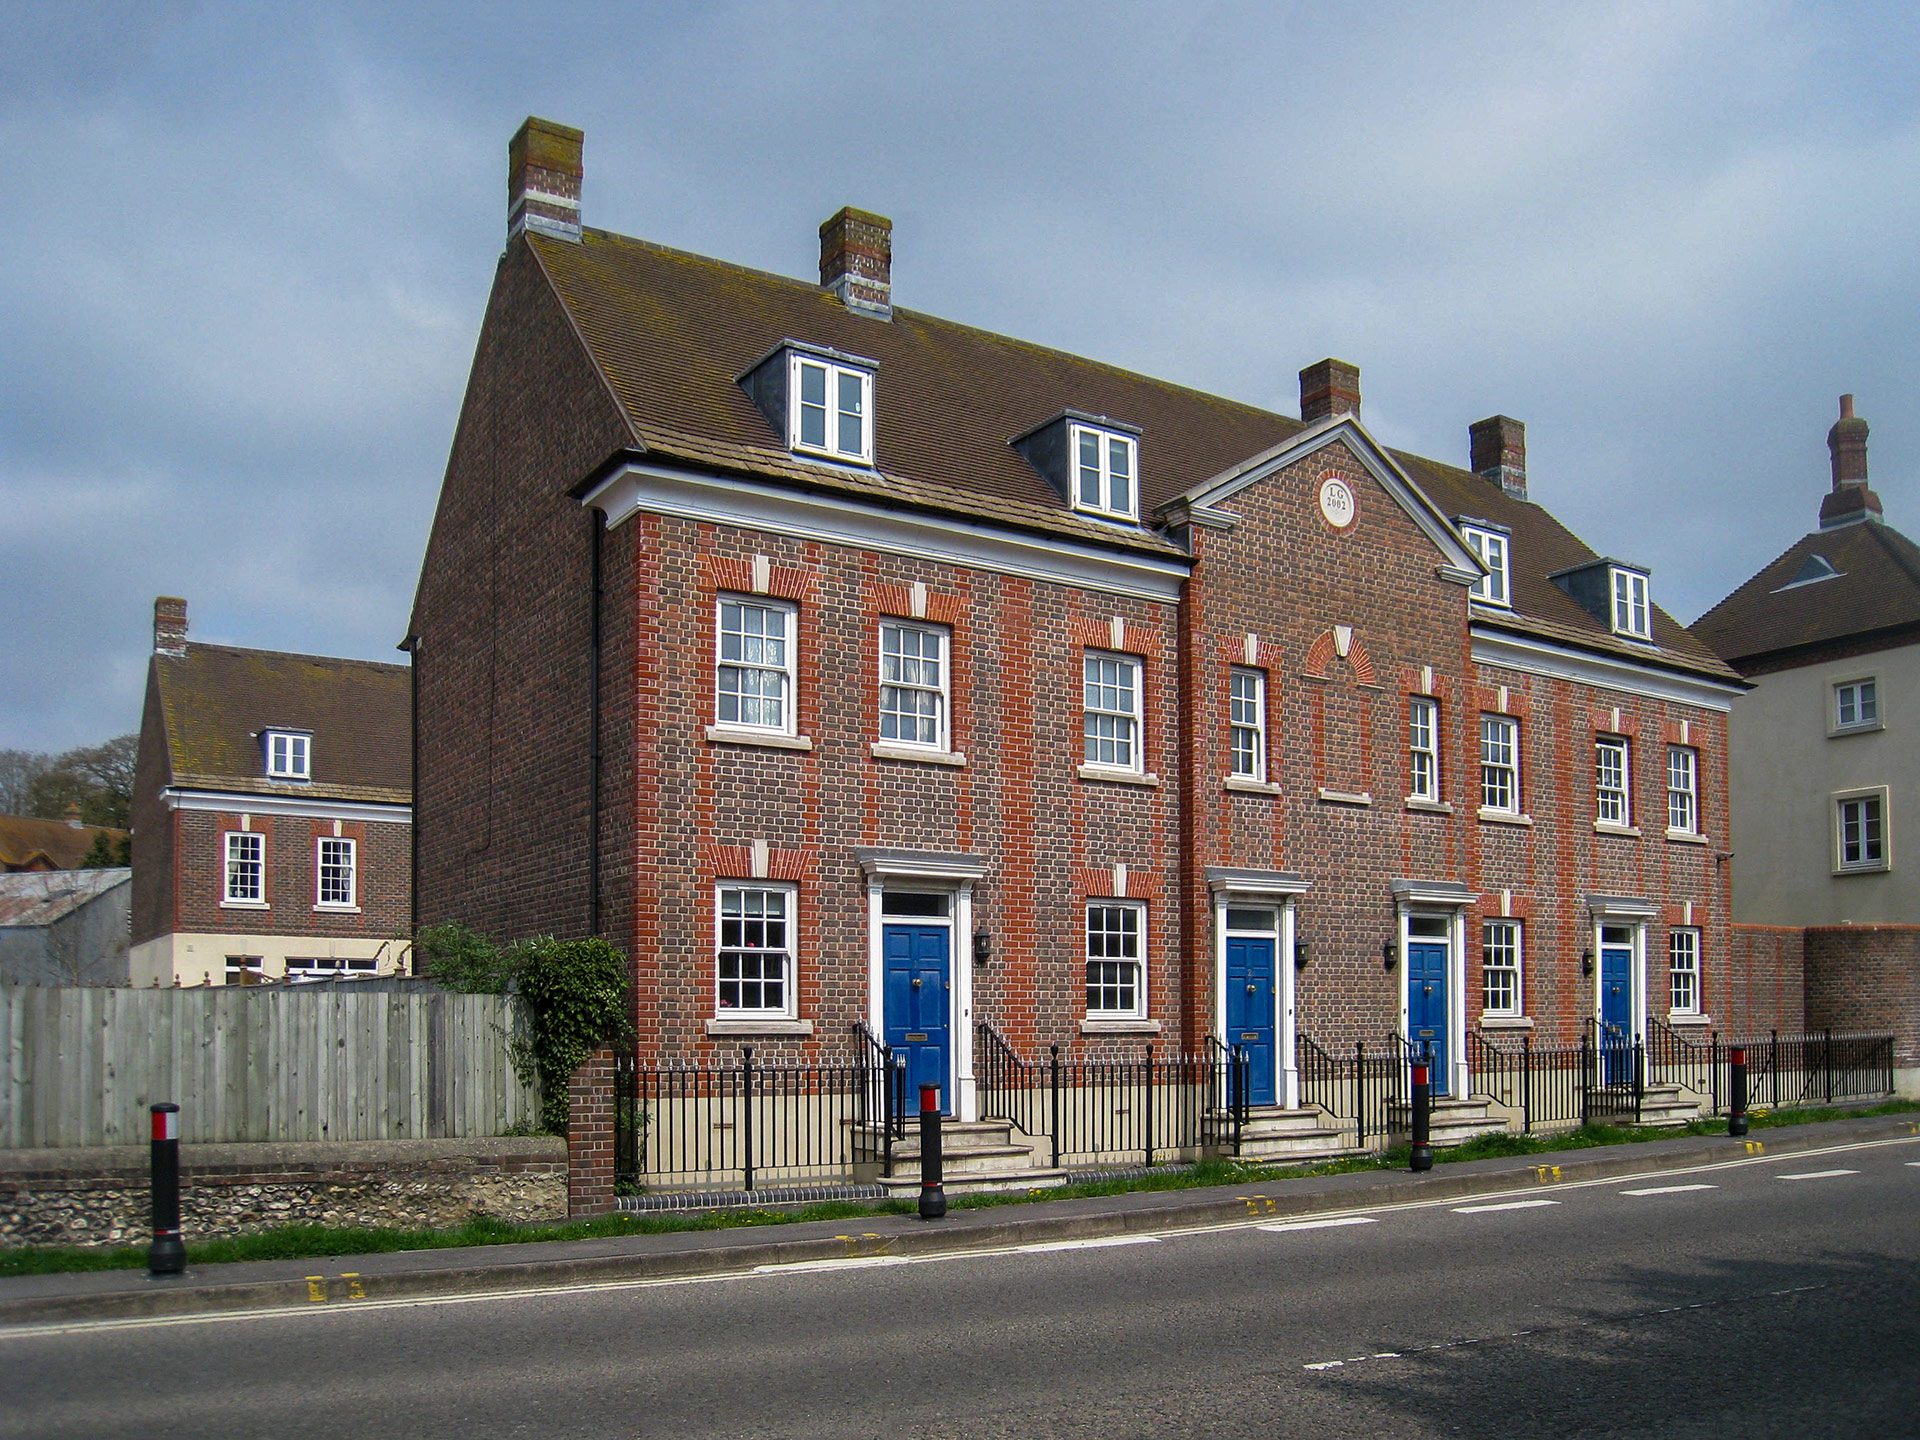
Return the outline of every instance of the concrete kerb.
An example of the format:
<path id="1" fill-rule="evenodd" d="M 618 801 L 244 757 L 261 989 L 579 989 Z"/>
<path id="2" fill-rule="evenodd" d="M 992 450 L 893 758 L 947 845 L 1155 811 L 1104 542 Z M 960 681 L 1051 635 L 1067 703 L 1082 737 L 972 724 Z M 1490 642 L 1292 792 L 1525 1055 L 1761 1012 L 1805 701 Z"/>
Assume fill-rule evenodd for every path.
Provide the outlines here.
<path id="1" fill-rule="evenodd" d="M 1661 1172 L 1846 1144 L 1920 1137 L 1920 1118 L 1888 1116 L 1761 1131 L 1746 1141 L 1701 1137 L 1445 1165 L 1430 1173 L 1362 1172 L 1309 1179 L 1252 1181 L 1227 1191 L 1148 1192 L 1003 1209 L 957 1210 L 936 1226 L 902 1215 L 795 1224 L 783 1238 L 741 1240 L 739 1231 L 682 1232 L 598 1240 L 202 1267 L 175 1281 L 151 1281 L 137 1271 L 23 1277 L 0 1281 L 0 1332 L 15 1326 L 285 1309 L 345 1309 L 362 1300 L 387 1302 L 653 1280 L 692 1279 L 778 1266 L 877 1256 L 924 1256 L 1294 1218 Z M 316 1295 L 311 1279 L 284 1271 L 329 1271 Z M 531 1250 L 563 1252 L 548 1258 L 516 1258 Z M 265 1269 L 281 1272 L 269 1278 L 242 1278 Z M 829 1233 L 859 1227 L 857 1235 Z"/>

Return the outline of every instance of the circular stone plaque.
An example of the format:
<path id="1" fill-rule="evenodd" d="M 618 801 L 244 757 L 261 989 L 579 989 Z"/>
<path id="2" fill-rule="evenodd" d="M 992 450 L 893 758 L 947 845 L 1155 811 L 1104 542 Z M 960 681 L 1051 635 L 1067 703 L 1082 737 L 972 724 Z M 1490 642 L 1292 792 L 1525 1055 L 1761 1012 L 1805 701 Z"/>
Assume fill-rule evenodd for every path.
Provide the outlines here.
<path id="1" fill-rule="evenodd" d="M 1319 506 L 1324 517 L 1334 528 L 1343 530 L 1352 524 L 1357 514 L 1357 503 L 1353 492 L 1347 482 L 1338 476 L 1329 476 L 1324 479 L 1319 491 Z"/>

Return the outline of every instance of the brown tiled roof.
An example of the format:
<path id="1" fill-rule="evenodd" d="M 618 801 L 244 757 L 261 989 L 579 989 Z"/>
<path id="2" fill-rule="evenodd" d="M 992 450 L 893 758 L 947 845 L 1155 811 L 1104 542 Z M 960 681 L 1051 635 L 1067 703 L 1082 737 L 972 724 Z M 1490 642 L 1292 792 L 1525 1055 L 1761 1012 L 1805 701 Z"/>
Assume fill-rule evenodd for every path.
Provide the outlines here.
<path id="1" fill-rule="evenodd" d="M 1725 659 L 1744 669 L 1777 652 L 1818 647 L 1920 624 L 1920 547 L 1886 524 L 1870 520 L 1804 536 L 1696 622 L 1693 629 Z M 1793 584 L 1814 557 L 1822 557 L 1839 574 L 1803 584 Z"/>
<path id="2" fill-rule="evenodd" d="M 1645 645 L 1619 636 L 1548 578 L 1551 574 L 1594 560 L 1597 554 L 1540 505 L 1508 495 L 1500 485 L 1464 469 L 1401 452 L 1393 452 L 1394 458 L 1449 519 L 1467 517 L 1493 522 L 1511 529 L 1511 612 L 1487 605 L 1475 605 L 1474 621 L 1538 636 L 1543 639 L 1729 679 L 1737 678 L 1702 639 L 1655 605 L 1652 631 L 1658 654 Z"/>
<path id="3" fill-rule="evenodd" d="M 641 445 L 659 456 L 922 506 L 1117 546 L 1178 555 L 1177 547 L 1150 530 L 1109 525 L 1077 514 L 1008 442 L 1067 408 L 1139 426 L 1143 514 L 1300 433 L 1297 419 L 899 307 L 888 324 L 855 314 L 821 287 L 589 228 L 578 245 L 528 233 L 526 238 Z M 1595 555 L 1540 507 L 1510 498 L 1495 484 L 1456 467 L 1397 453 L 1395 458 L 1448 516 L 1464 513 L 1499 522 L 1513 529 L 1515 613 L 1495 620 L 1551 638 L 1732 679 L 1711 651 L 1663 612 L 1655 620 L 1659 653 L 1620 639 L 1545 577 Z M 875 471 L 797 461 L 736 381 L 741 374 L 789 338 L 876 360 Z"/>
<path id="4" fill-rule="evenodd" d="M 411 704 L 408 666 L 191 643 L 182 657 L 154 656 L 173 785 L 187 788 L 405 803 L 411 798 Z M 312 731 L 312 782 L 305 784 L 266 780 L 259 732 L 278 727 Z"/>
<path id="5" fill-rule="evenodd" d="M 23 869 L 42 863 L 53 869 L 71 870 L 84 858 L 97 837 L 104 834 L 116 841 L 125 839 L 127 831 L 91 825 L 74 826 L 65 820 L 53 820 L 0 814 L 0 869 Z"/>

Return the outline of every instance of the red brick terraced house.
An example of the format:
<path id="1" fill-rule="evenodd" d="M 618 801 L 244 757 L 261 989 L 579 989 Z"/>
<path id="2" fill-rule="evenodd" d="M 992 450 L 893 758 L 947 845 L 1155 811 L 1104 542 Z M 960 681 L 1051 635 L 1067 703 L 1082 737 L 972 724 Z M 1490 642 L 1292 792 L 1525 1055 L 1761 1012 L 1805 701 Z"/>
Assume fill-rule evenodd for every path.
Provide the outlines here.
<path id="1" fill-rule="evenodd" d="M 1734 1023 L 1728 942 L 1726 715 L 1740 678 L 1654 602 L 1645 567 L 1595 554 L 1528 497 L 1522 425 L 1502 416 L 1471 425 L 1467 467 L 1386 450 L 1363 427 L 1358 370 L 1330 359 L 1303 370 L 1298 420 L 892 305 L 890 222 L 849 208 L 822 225 L 819 284 L 760 272 L 582 226 L 580 132 L 530 120 L 510 147 L 510 221 L 420 579 L 410 638 L 418 696 L 418 870 L 420 921 L 458 919 L 499 934 L 604 933 L 633 957 L 641 1063 L 844 1056 L 863 1024 L 973 1119 L 977 1026 L 1025 1057 L 1205 1052 L 1213 1037 L 1245 1049 L 1256 1106 L 1300 1107 L 1303 1058 L 1398 1034 L 1432 1043 L 1442 1090 L 1469 1093 L 1469 1037 L 1572 1043 L 1599 1017 L 1622 1033 Z"/>
<path id="2" fill-rule="evenodd" d="M 406 973 L 411 931 L 411 697 L 407 666 L 189 643 L 185 600 L 162 596 L 155 604 L 154 639 L 134 777 L 131 983 L 137 986 L 251 983 Z"/>

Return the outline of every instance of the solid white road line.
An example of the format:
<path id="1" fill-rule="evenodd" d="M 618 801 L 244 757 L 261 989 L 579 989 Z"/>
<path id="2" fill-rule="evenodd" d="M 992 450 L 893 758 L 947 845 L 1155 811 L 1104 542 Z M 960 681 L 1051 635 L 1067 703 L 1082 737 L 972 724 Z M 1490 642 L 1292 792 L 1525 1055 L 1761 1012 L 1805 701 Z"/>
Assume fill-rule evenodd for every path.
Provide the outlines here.
<path id="1" fill-rule="evenodd" d="M 1453 1207 L 1453 1213 L 1464 1214 L 1472 1214 L 1533 1208 L 1557 1205 L 1562 1202 L 1544 1199 L 1531 1199 L 1500 1203 Z"/>
<path id="2" fill-rule="evenodd" d="M 1017 1253 L 1038 1253 L 1160 1243 L 1159 1237 L 1151 1235 L 1129 1235 L 1054 1242 L 1043 1242 L 1017 1246 Z"/>
<path id="3" fill-rule="evenodd" d="M 784 1274 L 801 1274 L 847 1268 L 847 1259 L 774 1265 L 700 1275 L 605 1281 L 583 1281 L 465 1293 L 173 1315 L 66 1321 L 0 1326 L 0 1345 L 9 1340 L 121 1330 L 241 1323 L 257 1327 L 263 1320 L 335 1315 L 368 1310 L 423 1309 L 659 1288 L 733 1283 Z M 1566 1191 L 1616 1186 L 1624 1181 L 1739 1169 L 1778 1163 L 1790 1157 L 1750 1153 L 1742 1158 L 1639 1174 L 1569 1181 L 1554 1187 Z M 882 1265 L 918 1264 L 1002 1257 L 1018 1253 L 1016 1246 L 909 1256 L 848 1257 L 877 1262 Z M 1920 1144 L 1920 1135 L 1866 1141 L 1851 1141 L 1794 1153 L 1792 1160 Z M 1220 1234 L 1265 1226 L 1250 1220 L 1171 1227 L 1156 1233 L 1160 1240 Z M 1445 1199 L 1382 1203 L 1368 1208 L 1377 1213 L 1414 1212 L 1445 1207 Z M 1511 1206 L 1456 1207 L 1464 1210 L 1517 1208 L 1559 1203 L 1534 1199 Z"/>
<path id="4" fill-rule="evenodd" d="M 1371 1224 L 1378 1222 L 1373 1218 L 1362 1216 L 1348 1216 L 1336 1218 L 1259 1225 L 1254 1228 L 1270 1233 L 1278 1233 Z"/>
<path id="5" fill-rule="evenodd" d="M 1859 1171 L 1850 1169 L 1832 1169 L 1821 1171 L 1779 1175 L 1775 1178 L 1786 1181 L 1797 1181 L 1839 1177 L 1859 1174 Z"/>
<path id="6" fill-rule="evenodd" d="M 1701 1183 L 1641 1188 L 1621 1190 L 1620 1194 L 1634 1196 L 1647 1196 L 1717 1189 L 1716 1185 Z"/>

